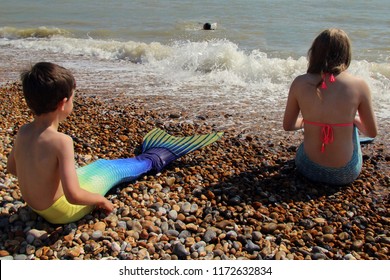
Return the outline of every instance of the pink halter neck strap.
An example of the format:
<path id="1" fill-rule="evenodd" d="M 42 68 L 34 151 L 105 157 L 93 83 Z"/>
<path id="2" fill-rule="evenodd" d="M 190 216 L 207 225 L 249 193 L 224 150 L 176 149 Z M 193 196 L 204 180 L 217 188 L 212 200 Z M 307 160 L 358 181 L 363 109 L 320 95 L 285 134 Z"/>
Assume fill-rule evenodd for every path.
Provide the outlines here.
<path id="1" fill-rule="evenodd" d="M 334 81 L 335 83 L 335 78 L 333 74 L 331 73 L 332 74 L 327 73 L 323 73 L 322 77 L 322 81 L 321 88 L 323 89 L 327 89 L 326 80 L 326 76 L 329 75 L 329 82 L 333 83 Z"/>

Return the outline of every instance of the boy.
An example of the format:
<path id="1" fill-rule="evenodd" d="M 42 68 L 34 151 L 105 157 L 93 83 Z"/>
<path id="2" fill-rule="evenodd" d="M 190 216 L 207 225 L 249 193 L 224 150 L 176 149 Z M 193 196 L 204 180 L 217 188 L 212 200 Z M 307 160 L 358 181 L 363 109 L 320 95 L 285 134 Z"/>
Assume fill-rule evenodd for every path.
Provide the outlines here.
<path id="1" fill-rule="evenodd" d="M 152 170 L 159 171 L 172 161 L 192 151 L 210 144 L 219 139 L 223 133 L 214 133 L 184 137 L 173 137 L 161 130 L 154 129 L 145 136 L 143 146 L 143 153 L 134 158 L 105 160 L 101 159 L 75 170 L 73 141 L 70 137 L 58 131 L 59 123 L 71 114 L 73 107 L 73 101 L 76 84 L 73 76 L 69 70 L 55 64 L 47 62 L 40 62 L 21 75 L 23 91 L 27 104 L 34 114 L 34 121 L 21 127 L 16 138 L 13 149 L 8 157 L 7 170 L 18 177 L 19 185 L 23 198 L 32 209 L 48 221 L 55 224 L 62 224 L 77 221 L 93 210 L 95 206 L 104 210 L 108 213 L 114 210 L 114 205 L 104 196 L 112 187 L 120 183 L 131 181 Z"/>
<path id="2" fill-rule="evenodd" d="M 39 211 L 46 210 L 61 198 L 65 197 L 70 204 L 79 205 L 88 205 L 83 213 L 87 214 L 95 206 L 110 212 L 114 209 L 114 205 L 106 198 L 100 194 L 90 192 L 80 188 L 75 167 L 73 141 L 71 137 L 58 131 L 59 123 L 64 120 L 71 114 L 73 107 L 73 101 L 76 84 L 73 76 L 70 71 L 60 66 L 44 61 L 33 66 L 31 70 L 21 74 L 24 95 L 27 103 L 34 115 L 34 120 L 20 128 L 13 147 L 8 159 L 7 166 L 8 171 L 18 177 L 19 186 L 24 200 L 33 209 Z"/>

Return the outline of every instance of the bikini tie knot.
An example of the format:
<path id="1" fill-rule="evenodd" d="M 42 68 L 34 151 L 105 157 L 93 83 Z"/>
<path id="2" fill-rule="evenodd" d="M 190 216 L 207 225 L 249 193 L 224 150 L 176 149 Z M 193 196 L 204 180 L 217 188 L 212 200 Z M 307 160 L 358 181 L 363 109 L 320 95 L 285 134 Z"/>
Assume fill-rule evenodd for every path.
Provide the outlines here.
<path id="1" fill-rule="evenodd" d="M 327 145 L 333 142 L 334 138 L 334 135 L 332 126 L 328 124 L 326 124 L 322 126 L 321 135 L 322 141 L 321 152 L 324 152 L 325 150 L 325 145 Z"/>

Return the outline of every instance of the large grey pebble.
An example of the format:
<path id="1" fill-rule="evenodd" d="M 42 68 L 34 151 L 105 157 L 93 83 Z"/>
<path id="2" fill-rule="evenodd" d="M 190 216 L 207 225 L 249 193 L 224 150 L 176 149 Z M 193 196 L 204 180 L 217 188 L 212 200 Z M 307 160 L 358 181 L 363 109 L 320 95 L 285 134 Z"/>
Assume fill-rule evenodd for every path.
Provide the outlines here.
<path id="1" fill-rule="evenodd" d="M 208 243 L 212 240 L 217 237 L 217 233 L 214 230 L 208 229 L 205 233 L 203 237 L 203 240 L 207 243 Z"/>
<path id="2" fill-rule="evenodd" d="M 140 222 L 138 221 L 127 221 L 127 224 L 128 228 L 133 230 L 139 233 L 142 231 L 142 226 Z"/>
<path id="3" fill-rule="evenodd" d="M 27 255 L 23 254 L 18 254 L 14 256 L 14 260 L 27 260 Z"/>
<path id="4" fill-rule="evenodd" d="M 379 236 L 377 240 L 377 242 L 386 244 L 390 244 L 390 237 L 386 236 Z"/>
<path id="5" fill-rule="evenodd" d="M 322 253 L 315 253 L 311 255 L 311 258 L 314 260 L 324 260 L 328 259 L 326 255 Z"/>
<path id="6" fill-rule="evenodd" d="M 191 236 L 191 232 L 187 231 L 189 230 L 184 230 L 182 231 L 181 231 L 178 237 L 181 238 L 185 239 Z"/>
<path id="7" fill-rule="evenodd" d="M 260 241 L 262 238 L 262 233 L 259 231 L 254 231 L 252 234 L 252 239 L 255 241 Z"/>
<path id="8" fill-rule="evenodd" d="M 160 228 L 161 226 L 161 230 L 163 233 L 167 233 L 167 232 L 169 229 L 169 223 L 167 222 L 162 222 Z"/>
<path id="9" fill-rule="evenodd" d="M 190 213 L 194 213 L 197 212 L 198 208 L 198 205 L 196 204 L 192 204 L 190 209 Z"/>
<path id="10" fill-rule="evenodd" d="M 169 230 L 165 233 L 169 236 L 178 237 L 179 236 L 179 232 L 176 230 L 171 229 Z"/>
<path id="11" fill-rule="evenodd" d="M 118 221 L 118 228 L 121 228 L 126 230 L 127 228 L 127 223 L 124 221 Z"/>
<path id="12" fill-rule="evenodd" d="M 232 230 L 228 231 L 226 234 L 226 238 L 230 240 L 236 240 L 238 235 L 236 231 Z"/>
<path id="13" fill-rule="evenodd" d="M 178 242 L 173 245 L 173 254 L 174 254 L 181 259 L 185 259 L 189 254 L 189 253 L 186 249 L 184 245 L 179 242 Z"/>
<path id="14" fill-rule="evenodd" d="M 67 235 L 71 233 L 75 233 L 75 232 L 77 229 L 78 228 L 76 224 L 75 223 L 71 223 L 64 226 L 64 235 Z"/>
<path id="15" fill-rule="evenodd" d="M 32 229 L 27 232 L 27 236 L 29 236 L 29 235 L 34 237 L 34 239 L 39 239 L 43 240 L 47 238 L 48 237 L 48 233 L 47 232 L 43 230 Z"/>
<path id="16" fill-rule="evenodd" d="M 84 242 L 88 241 L 90 237 L 88 233 L 87 232 L 83 232 L 80 237 L 80 239 Z"/>
<path id="17" fill-rule="evenodd" d="M 254 251 L 258 251 L 260 250 L 260 246 L 257 246 L 259 245 L 253 243 L 251 240 L 247 240 L 247 242 L 245 246 L 245 250 L 249 252 L 249 253 L 253 253 Z"/>
<path id="18" fill-rule="evenodd" d="M 202 241 L 200 241 L 192 245 L 190 249 L 192 253 L 193 252 L 203 251 L 206 245 L 207 245 L 206 242 Z"/>
<path id="19" fill-rule="evenodd" d="M 179 220 L 174 223 L 174 228 L 179 231 L 181 231 L 185 229 L 186 227 L 185 223 L 182 221 Z"/>
<path id="20" fill-rule="evenodd" d="M 305 229 L 309 229 L 313 228 L 316 224 L 312 219 L 302 219 L 299 223 L 299 225 L 303 226 Z"/>
<path id="21" fill-rule="evenodd" d="M 186 213 L 184 214 L 189 213 L 190 213 L 191 209 L 191 204 L 188 202 L 184 202 L 181 206 L 181 212 Z"/>
<path id="22" fill-rule="evenodd" d="M 92 233 L 92 237 L 95 241 L 96 240 L 100 239 L 103 235 L 102 231 L 101 230 L 97 230 Z"/>
<path id="23" fill-rule="evenodd" d="M 344 257 L 345 260 L 356 260 L 356 259 L 353 255 L 349 253 L 350 254 L 346 254 Z"/>
<path id="24" fill-rule="evenodd" d="M 168 214 L 168 218 L 171 219 L 175 221 L 177 218 L 178 214 L 176 210 L 170 210 Z"/>
<path id="25" fill-rule="evenodd" d="M 164 207 L 159 207 L 158 210 L 159 213 L 163 215 L 164 215 L 168 212 L 167 211 Z"/>
<path id="26" fill-rule="evenodd" d="M 119 244 L 116 242 L 112 242 L 111 244 L 111 248 L 113 252 L 120 252 L 121 248 Z"/>

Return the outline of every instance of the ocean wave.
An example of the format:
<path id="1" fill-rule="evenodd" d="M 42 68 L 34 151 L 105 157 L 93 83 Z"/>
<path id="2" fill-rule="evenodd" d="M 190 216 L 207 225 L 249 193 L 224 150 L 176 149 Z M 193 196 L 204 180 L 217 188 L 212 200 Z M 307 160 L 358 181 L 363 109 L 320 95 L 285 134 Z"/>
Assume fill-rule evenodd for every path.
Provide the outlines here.
<path id="1" fill-rule="evenodd" d="M 35 28 L 20 28 L 10 27 L 4 26 L 6 27 L 0 27 L 0 38 L 11 39 L 35 38 L 50 38 L 54 36 L 62 36 L 66 37 L 71 36 L 71 32 L 67 30 L 54 27 L 49 27 L 43 26 Z"/>
<path id="2" fill-rule="evenodd" d="M 305 57 L 295 59 L 290 57 L 286 58 L 269 57 L 266 53 L 260 50 L 247 51 L 242 49 L 236 44 L 226 39 L 214 39 L 197 42 L 189 41 L 172 41 L 169 45 L 156 42 L 148 43 L 132 41 L 123 42 L 115 40 L 105 40 L 89 38 L 76 38 L 59 35 L 62 31 L 58 29 L 48 29 L 42 28 L 42 34 L 52 34 L 42 38 L 28 36 L 14 39 L 0 39 L 0 46 L 6 44 L 16 48 L 88 57 L 92 59 L 98 59 L 130 62 L 136 64 L 141 64 L 160 75 L 177 78 L 207 75 L 214 80 L 230 84 L 243 85 L 253 84 L 258 87 L 265 88 L 271 85 L 286 85 L 296 76 L 306 72 L 307 62 Z M 353 61 L 349 70 L 366 79 L 372 84 L 382 84 L 381 88 L 388 88 L 390 68 L 389 64 L 385 63 L 381 64 L 364 61 Z M 25 33 L 31 35 L 38 29 L 34 31 Z"/>

